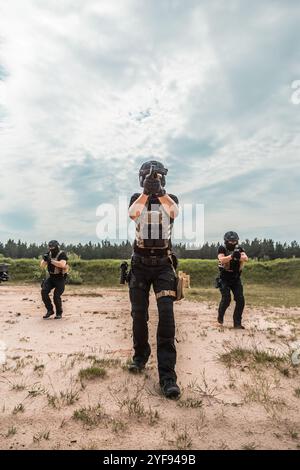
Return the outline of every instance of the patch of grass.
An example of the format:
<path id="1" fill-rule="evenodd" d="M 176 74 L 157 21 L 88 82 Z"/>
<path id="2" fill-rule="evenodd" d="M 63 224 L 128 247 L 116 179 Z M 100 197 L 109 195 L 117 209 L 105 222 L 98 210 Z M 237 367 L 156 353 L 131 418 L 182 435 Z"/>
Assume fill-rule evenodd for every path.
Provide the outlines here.
<path id="1" fill-rule="evenodd" d="M 12 436 L 16 434 L 17 432 L 17 430 L 15 426 L 11 426 L 8 430 L 5 436 L 7 438 Z"/>
<path id="2" fill-rule="evenodd" d="M 55 408 L 55 409 L 59 407 L 59 397 L 55 394 L 53 394 L 47 393 L 47 397 L 48 403 L 51 407 Z"/>
<path id="3" fill-rule="evenodd" d="M 142 417 L 146 415 L 146 411 L 140 397 L 136 396 L 132 398 L 126 397 L 123 401 L 122 400 L 120 405 L 122 410 L 122 407 L 126 409 L 129 415 L 129 416 Z"/>
<path id="4" fill-rule="evenodd" d="M 62 364 L 62 367 L 68 369 L 73 369 L 76 362 L 80 362 L 85 360 L 85 353 L 83 352 L 76 352 L 78 353 L 73 353 L 69 354 Z"/>
<path id="5" fill-rule="evenodd" d="M 248 305 L 268 305 L 292 307 L 300 305 L 300 294 L 299 283 L 300 259 L 278 259 L 270 261 L 256 261 L 250 260 L 245 266 L 243 277 L 245 285 L 245 291 Z M 70 282 L 80 282 L 84 279 L 84 284 L 108 286 L 116 286 L 118 281 L 120 260 L 116 259 L 105 259 L 89 260 L 75 259 L 69 261 L 72 269 L 70 273 Z M 192 289 L 185 289 L 188 298 L 191 291 L 200 290 L 205 301 L 209 295 L 215 301 L 219 296 L 219 292 L 212 285 L 218 271 L 217 266 L 217 260 L 187 259 L 180 259 L 180 269 L 191 275 Z M 6 258 L 5 262 L 10 263 L 10 271 L 14 282 L 31 282 L 40 280 L 39 259 L 14 259 Z M 101 296 L 92 287 L 89 289 L 73 288 L 69 295 L 92 296 Z"/>
<path id="6" fill-rule="evenodd" d="M 177 406 L 183 408 L 198 408 L 202 407 L 203 403 L 202 400 L 196 399 L 191 397 L 187 397 L 189 398 L 179 400 L 177 403 Z"/>
<path id="7" fill-rule="evenodd" d="M 149 425 L 152 426 L 158 423 L 158 422 L 160 418 L 159 412 L 156 410 L 154 411 L 150 408 L 146 413 L 148 417 Z"/>
<path id="8" fill-rule="evenodd" d="M 220 299 L 220 294 L 218 290 L 214 288 L 204 287 L 199 288 L 185 289 L 185 298 L 190 301 L 197 302 L 201 302 L 205 301 L 209 302 L 213 302 L 217 303 Z"/>
<path id="9" fill-rule="evenodd" d="M 60 428 L 62 428 L 66 425 L 67 421 L 67 419 L 65 418 L 63 418 L 60 425 Z"/>
<path id="10" fill-rule="evenodd" d="M 117 367 L 121 365 L 121 363 L 120 359 L 108 358 L 94 358 L 92 356 L 88 356 L 87 359 L 92 358 L 93 358 L 93 364 L 92 365 L 96 367 L 101 367 L 105 368 L 106 367 L 108 368 L 113 367 Z"/>
<path id="11" fill-rule="evenodd" d="M 202 383 L 200 384 L 195 380 L 188 384 L 188 388 L 192 390 L 195 393 L 202 399 L 206 398 L 207 399 L 211 400 L 212 399 L 217 399 L 217 387 L 209 385 L 207 380 L 206 377 L 205 370 L 202 370 L 201 374 L 202 378 Z"/>
<path id="12" fill-rule="evenodd" d="M 28 393 L 27 397 L 34 398 L 37 396 L 41 395 L 45 393 L 45 388 L 40 384 L 33 384 L 33 386 L 32 387 L 28 389 Z"/>
<path id="13" fill-rule="evenodd" d="M 73 405 L 79 398 L 79 390 L 75 389 L 72 388 L 74 387 L 70 387 L 70 389 L 66 389 L 65 391 L 60 391 L 59 394 L 55 393 L 51 394 L 48 392 L 47 394 L 48 404 L 54 408 L 56 409 L 66 405 L 67 406 Z"/>
<path id="14" fill-rule="evenodd" d="M 35 443 L 39 443 L 42 439 L 47 440 L 49 440 L 50 436 L 50 431 L 46 430 L 48 431 L 43 431 L 36 433 L 33 437 L 33 442 Z"/>
<path id="15" fill-rule="evenodd" d="M 99 444 L 95 441 L 89 441 L 86 445 L 82 447 L 82 450 L 98 450 L 99 448 Z"/>
<path id="16" fill-rule="evenodd" d="M 19 358 L 21 359 L 17 359 L 14 369 L 14 371 L 17 371 L 22 368 L 26 367 L 26 363 L 24 358 Z"/>
<path id="17" fill-rule="evenodd" d="M 202 435 L 202 434 L 204 430 L 207 426 L 207 422 L 205 412 L 203 408 L 201 408 L 197 413 L 194 423 L 195 428 L 198 434 L 198 435 Z"/>
<path id="18" fill-rule="evenodd" d="M 248 350 L 240 347 L 235 347 L 226 352 L 219 355 L 219 360 L 226 366 L 230 368 L 234 365 L 237 364 L 241 364 L 247 360 L 251 355 L 251 351 Z"/>
<path id="19" fill-rule="evenodd" d="M 60 391 L 60 399 L 63 405 L 73 405 L 79 398 L 79 391 L 77 390 L 73 390 L 73 388 L 71 388 L 64 391 Z"/>
<path id="20" fill-rule="evenodd" d="M 268 351 L 263 351 L 255 350 L 252 352 L 254 361 L 258 364 L 267 364 L 271 363 L 276 365 L 283 362 L 286 358 L 282 356 L 277 356 L 276 354 L 272 354 L 272 353 Z"/>
<path id="21" fill-rule="evenodd" d="M 246 444 L 242 446 L 242 450 L 255 450 L 257 446 L 256 447 L 255 443 L 248 443 L 250 444 Z"/>
<path id="22" fill-rule="evenodd" d="M 112 430 L 115 434 L 119 434 L 120 432 L 124 432 L 127 428 L 127 424 L 122 421 L 117 419 L 113 419 L 112 422 Z"/>
<path id="23" fill-rule="evenodd" d="M 276 411 L 281 409 L 285 406 L 285 402 L 277 397 L 273 396 L 273 389 L 278 389 L 278 383 L 274 383 L 272 384 L 268 378 L 262 374 L 253 374 L 251 378 L 251 383 L 244 383 L 244 399 L 245 403 L 254 402 L 260 403 L 264 408 L 266 412 L 275 415 Z"/>
<path id="24" fill-rule="evenodd" d="M 125 410 L 129 417 L 134 417 L 137 419 L 143 418 L 148 420 L 148 424 L 152 426 L 156 424 L 160 418 L 158 411 L 154 410 L 150 407 L 146 409 L 143 403 L 143 392 L 145 388 L 145 384 L 146 376 L 143 383 L 135 384 L 136 391 L 131 395 L 132 387 L 128 388 L 128 382 L 125 382 L 124 386 L 114 391 L 114 393 L 110 391 L 113 399 L 115 400 L 121 411 Z M 120 398 L 118 395 L 122 388 L 122 395 Z M 127 395 L 123 396 L 124 391 Z"/>
<path id="25" fill-rule="evenodd" d="M 295 397 L 300 398 L 300 388 L 296 388 L 294 391 L 294 396 L 297 396 Z"/>
<path id="26" fill-rule="evenodd" d="M 100 403 L 93 407 L 84 407 L 74 411 L 73 415 L 73 419 L 77 421 L 81 421 L 85 426 L 94 427 L 92 426 L 97 426 L 101 423 L 106 423 L 107 421 L 108 416 L 107 415 L 104 411 Z"/>
<path id="27" fill-rule="evenodd" d="M 128 371 L 128 366 L 131 364 L 132 360 L 131 358 L 127 358 L 125 364 L 124 362 L 121 366 L 122 370 L 126 371 L 127 373 Z"/>
<path id="28" fill-rule="evenodd" d="M 78 375 L 81 380 L 85 379 L 86 380 L 93 380 L 99 378 L 104 378 L 107 374 L 106 369 L 102 367 L 100 367 L 93 365 L 93 366 L 83 369 L 80 370 Z"/>
<path id="29" fill-rule="evenodd" d="M 176 437 L 175 444 L 177 449 L 180 450 L 185 450 L 190 449 L 192 445 L 192 441 L 191 437 L 186 428 L 182 431 L 179 431 Z"/>
<path id="30" fill-rule="evenodd" d="M 26 385 L 25 382 L 16 383 L 18 382 L 14 383 L 11 383 L 10 385 L 10 389 L 19 392 L 17 391 L 22 391 L 26 389 Z"/>
<path id="31" fill-rule="evenodd" d="M 248 367 L 252 367 L 256 365 L 272 365 L 278 368 L 287 360 L 287 356 L 279 356 L 269 351 L 266 351 L 255 349 L 252 350 L 240 347 L 229 347 L 225 353 L 219 355 L 219 359 L 226 367 L 230 368 L 237 365 L 247 365 Z"/>
<path id="32" fill-rule="evenodd" d="M 30 338 L 28 337 L 22 337 L 18 340 L 21 342 L 29 342 Z"/>
<path id="33" fill-rule="evenodd" d="M 15 406 L 12 413 L 15 414 L 19 413 L 23 413 L 25 410 L 24 405 L 21 403 L 19 403 L 19 404 Z"/>
<path id="34" fill-rule="evenodd" d="M 283 367 L 280 365 L 278 365 L 277 368 L 280 373 L 284 376 L 288 378 L 291 376 L 290 371 L 291 370 L 287 367 Z"/>
<path id="35" fill-rule="evenodd" d="M 300 306 L 300 288 L 295 285 L 294 287 L 284 286 L 279 284 L 271 286 L 263 284 L 248 283 L 246 277 L 244 280 L 244 291 L 247 305 L 250 307 L 255 307 L 259 306 L 266 307 L 272 306 L 277 307 L 281 307 L 283 306 L 287 308 L 298 307 Z M 198 302 L 208 301 L 208 302 L 212 301 L 216 303 L 220 301 L 220 294 L 219 290 L 211 287 L 193 287 L 195 288 L 185 290 L 185 296 L 187 300 Z M 293 318 L 294 322 L 298 321 Z"/>

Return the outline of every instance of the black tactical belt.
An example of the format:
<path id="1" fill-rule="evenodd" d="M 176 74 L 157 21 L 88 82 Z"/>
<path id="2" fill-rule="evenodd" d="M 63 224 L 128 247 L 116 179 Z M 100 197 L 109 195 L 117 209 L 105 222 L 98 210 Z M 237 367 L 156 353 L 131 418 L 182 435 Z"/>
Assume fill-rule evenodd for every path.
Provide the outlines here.
<path id="1" fill-rule="evenodd" d="M 170 264 L 170 258 L 167 256 L 163 257 L 151 256 L 145 257 L 138 255 L 134 254 L 132 257 L 132 263 L 135 264 L 141 264 L 149 266 L 154 266 Z"/>

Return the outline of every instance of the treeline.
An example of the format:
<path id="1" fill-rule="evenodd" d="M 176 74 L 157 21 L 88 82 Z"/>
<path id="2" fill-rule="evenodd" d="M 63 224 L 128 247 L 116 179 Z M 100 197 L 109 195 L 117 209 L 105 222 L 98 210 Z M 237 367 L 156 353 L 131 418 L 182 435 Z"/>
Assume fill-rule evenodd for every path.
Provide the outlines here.
<path id="1" fill-rule="evenodd" d="M 84 245 L 80 243 L 76 245 L 72 244 L 62 244 L 61 248 L 67 252 L 76 254 L 82 259 L 126 259 L 130 258 L 132 251 L 132 246 L 129 241 L 118 244 L 107 241 L 103 241 L 96 243 L 90 242 Z M 276 242 L 271 239 L 265 239 L 261 240 L 256 238 L 251 241 L 247 239 L 241 244 L 250 258 L 267 260 L 271 259 L 300 257 L 300 245 L 295 241 L 289 243 L 284 243 Z M 17 241 L 10 239 L 4 244 L 0 242 L 0 256 L 17 259 L 20 258 L 37 258 L 47 251 L 47 243 L 39 244 L 22 242 L 21 240 Z M 179 258 L 200 259 L 216 259 L 219 244 L 210 243 L 205 243 L 200 249 L 192 245 L 182 244 L 173 244 L 174 250 Z"/>

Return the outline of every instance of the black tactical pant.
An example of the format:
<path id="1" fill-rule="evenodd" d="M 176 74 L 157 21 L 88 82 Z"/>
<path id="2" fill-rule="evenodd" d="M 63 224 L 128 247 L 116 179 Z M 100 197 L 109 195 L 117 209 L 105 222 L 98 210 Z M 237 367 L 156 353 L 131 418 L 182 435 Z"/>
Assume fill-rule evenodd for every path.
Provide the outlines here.
<path id="1" fill-rule="evenodd" d="M 231 290 L 232 292 L 236 303 L 234 311 L 233 318 L 234 326 L 238 326 L 241 325 L 242 317 L 243 309 L 244 311 L 245 301 L 243 291 L 243 287 L 240 277 L 229 280 L 220 279 L 220 290 L 222 297 L 219 305 L 218 314 L 218 320 L 223 322 L 224 317 L 226 310 L 229 306 L 231 301 Z"/>
<path id="2" fill-rule="evenodd" d="M 149 293 L 151 285 L 153 285 L 154 292 L 158 293 L 164 290 L 169 290 L 176 291 L 176 276 L 171 264 L 151 267 L 146 265 L 138 264 L 139 265 L 132 264 L 130 273 L 129 292 L 132 309 L 131 313 L 133 320 L 133 338 L 134 354 L 133 359 L 138 362 L 145 364 L 150 356 L 151 351 L 148 339 L 148 321 Z M 160 383 L 169 378 L 176 380 L 175 366 L 176 362 L 176 350 L 174 342 L 175 338 L 175 324 L 173 307 L 174 297 L 168 295 L 158 298 L 157 302 L 159 318 L 157 330 L 157 354 L 158 368 Z"/>
<path id="3" fill-rule="evenodd" d="M 53 305 L 49 296 L 52 289 L 54 289 L 54 294 L 53 298 L 56 310 L 57 315 L 62 315 L 62 305 L 61 296 L 65 289 L 65 279 L 63 275 L 50 275 L 50 277 L 45 280 L 42 285 L 41 295 L 47 311 L 54 312 Z"/>

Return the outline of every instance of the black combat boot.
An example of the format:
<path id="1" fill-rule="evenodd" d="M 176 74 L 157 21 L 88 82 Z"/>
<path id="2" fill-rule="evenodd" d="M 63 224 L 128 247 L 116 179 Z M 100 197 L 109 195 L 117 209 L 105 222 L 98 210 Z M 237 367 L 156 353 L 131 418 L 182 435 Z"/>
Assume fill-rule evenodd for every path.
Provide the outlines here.
<path id="1" fill-rule="evenodd" d="M 47 311 L 47 312 L 43 317 L 44 319 L 48 319 L 50 316 L 54 315 L 54 312 L 52 311 Z"/>
<path id="2" fill-rule="evenodd" d="M 165 396 L 166 398 L 175 399 L 179 397 L 181 392 L 179 386 L 177 385 L 175 380 L 171 378 L 170 378 L 162 381 L 160 384 L 162 392 Z"/>
<path id="3" fill-rule="evenodd" d="M 238 325 L 234 325 L 234 329 L 245 329 L 245 327 L 240 324 L 236 324 Z"/>
<path id="4" fill-rule="evenodd" d="M 135 360 L 131 360 L 133 361 L 129 363 L 127 367 L 128 371 L 132 373 L 138 373 L 142 372 L 145 368 L 145 363 Z"/>
<path id="5" fill-rule="evenodd" d="M 53 318 L 56 319 L 61 319 L 62 318 L 62 314 L 61 313 L 57 313 L 55 317 Z"/>

